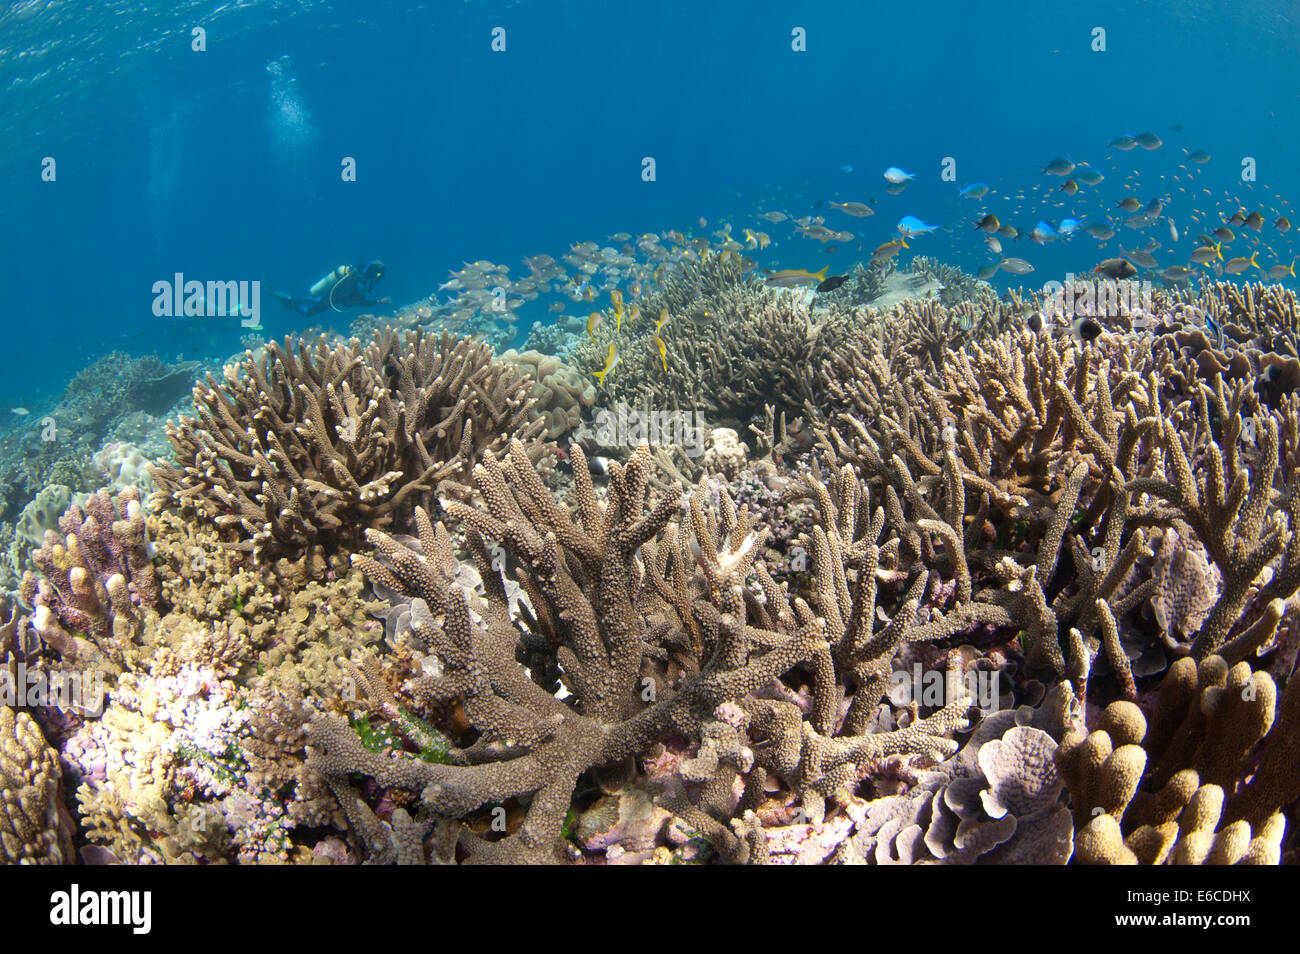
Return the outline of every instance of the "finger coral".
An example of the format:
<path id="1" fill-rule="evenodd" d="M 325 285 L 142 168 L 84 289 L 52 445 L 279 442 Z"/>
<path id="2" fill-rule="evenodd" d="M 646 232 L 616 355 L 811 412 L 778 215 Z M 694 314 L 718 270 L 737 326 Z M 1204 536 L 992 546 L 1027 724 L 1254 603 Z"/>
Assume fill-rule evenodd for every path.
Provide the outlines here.
<path id="1" fill-rule="evenodd" d="M 1064 736 L 1056 758 L 1070 793 L 1076 828 L 1076 861 L 1093 864 L 1277 864 L 1287 823 L 1281 811 L 1300 789 L 1300 770 L 1281 753 L 1294 743 L 1295 702 L 1276 722 L 1277 690 L 1270 676 L 1241 663 L 1231 667 L 1220 657 L 1209 656 L 1198 664 L 1184 657 L 1166 675 L 1150 725 L 1136 704 L 1112 702 L 1091 734 L 1076 724 Z M 1262 738 L 1269 755 L 1242 786 L 1242 778 L 1250 772 L 1247 756 Z"/>
<path id="2" fill-rule="evenodd" d="M 7 864 L 63 864 L 73 862 L 71 823 L 62 805 L 60 788 L 62 775 L 58 755 L 47 743 L 35 721 L 25 712 L 0 705 L 0 862 Z"/>

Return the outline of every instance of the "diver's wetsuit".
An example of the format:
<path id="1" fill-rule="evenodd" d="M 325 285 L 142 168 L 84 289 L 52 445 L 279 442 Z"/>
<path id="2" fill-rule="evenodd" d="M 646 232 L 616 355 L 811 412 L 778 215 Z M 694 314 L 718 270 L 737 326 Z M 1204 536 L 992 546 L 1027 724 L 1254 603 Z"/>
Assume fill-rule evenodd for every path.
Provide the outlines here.
<path id="1" fill-rule="evenodd" d="M 388 299 L 369 300 L 366 296 L 384 275 L 383 262 L 374 261 L 365 266 L 352 268 L 318 294 L 302 298 L 295 298 L 285 293 L 274 291 L 270 293 L 282 302 L 286 308 L 305 316 L 315 315 L 330 309 L 341 311 L 346 308 L 387 303 Z"/>

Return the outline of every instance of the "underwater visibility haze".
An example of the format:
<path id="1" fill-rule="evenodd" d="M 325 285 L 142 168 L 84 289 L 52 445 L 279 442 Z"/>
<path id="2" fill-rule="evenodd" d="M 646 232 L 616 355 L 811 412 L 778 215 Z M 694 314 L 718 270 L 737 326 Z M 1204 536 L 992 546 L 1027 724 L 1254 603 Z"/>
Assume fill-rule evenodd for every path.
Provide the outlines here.
<path id="1" fill-rule="evenodd" d="M 293 2 L 77 3 L 29 0 L 0 5 L 0 248 L 7 369 L 0 387 L 0 861 L 60 864 L 268 863 L 1295 864 L 1300 812 L 1300 321 L 1294 203 L 1300 198 L 1300 12 L 1292 2 L 899 3 Z"/>

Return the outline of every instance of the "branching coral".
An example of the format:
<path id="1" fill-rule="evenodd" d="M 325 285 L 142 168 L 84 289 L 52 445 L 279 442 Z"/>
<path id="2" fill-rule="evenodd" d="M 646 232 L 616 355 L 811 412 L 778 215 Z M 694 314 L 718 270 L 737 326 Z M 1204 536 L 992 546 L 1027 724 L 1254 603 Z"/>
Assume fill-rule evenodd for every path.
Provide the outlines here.
<path id="1" fill-rule="evenodd" d="M 966 725 L 964 697 L 896 732 L 875 732 L 856 716 L 843 728 L 834 715 L 845 689 L 835 663 L 867 673 L 855 692 L 868 712 L 885 685 L 874 673 L 909 631 L 923 584 L 913 587 L 896 622 L 875 635 L 871 597 L 856 583 L 851 602 L 845 572 L 855 573 L 859 533 L 856 490 L 828 519 L 852 536 L 841 551 L 819 543 L 819 608 L 787 595 L 755 558 L 765 534 L 722 492 L 712 508 L 702 488 L 690 496 L 682 527 L 671 522 L 679 508 L 679 489 L 649 502 L 650 456 L 644 444 L 625 466 L 612 465 L 608 499 L 602 504 L 594 494 L 580 447 L 573 451 L 577 517 L 553 500 L 517 442 L 503 464 L 488 453 L 473 475 L 487 512 L 451 501 L 444 506 L 465 525 L 486 600 L 457 582 L 458 565 L 448 532 L 418 511 L 419 543 L 408 546 L 373 531 L 383 562 L 360 556 L 355 560 L 376 583 L 411 597 L 410 630 L 438 664 L 408 686 L 414 699 L 431 708 L 458 702 L 476 733 L 472 745 L 447 752 L 451 765 L 372 754 L 343 718 L 325 717 L 312 726 L 313 763 L 335 782 L 358 770 L 384 785 L 419 792 L 433 815 L 463 817 L 482 805 L 532 795 L 521 826 L 499 841 L 467 844 L 475 860 L 552 860 L 576 781 L 589 770 L 608 771 L 670 737 L 702 740 L 691 761 L 697 776 L 716 772 L 704 792 L 668 791 L 663 804 L 714 841 L 725 859 L 746 860 L 758 842 L 730 831 L 725 820 L 741 807 L 728 799 L 729 782 L 753 767 L 744 787 L 760 787 L 768 772 L 782 777 L 812 802 L 850 782 L 861 763 L 897 753 L 923 753 L 942 759 L 957 747 L 944 736 Z M 803 666 L 814 682 L 811 718 L 773 694 L 780 677 Z M 503 547 L 528 598 L 513 618 L 501 579 L 492 568 L 487 540 Z M 933 639 L 945 631 L 942 621 L 932 621 L 927 632 Z M 742 753 L 751 745 L 763 753 L 751 762 Z"/>
<path id="2" fill-rule="evenodd" d="M 269 344 L 259 358 L 249 351 L 241 365 L 226 367 L 224 382 L 209 378 L 193 392 L 199 419 L 184 418 L 168 432 L 176 453 L 177 465 L 156 468 L 155 480 L 177 505 L 201 514 L 240 538 L 229 545 L 258 554 L 295 553 L 321 541 L 353 541 L 364 527 L 386 526 L 444 481 L 464 476 L 482 449 L 502 446 L 511 436 L 530 441 L 545 425 L 525 422 L 532 402 L 530 384 L 512 369 L 494 362 L 488 346 L 452 336 L 428 337 L 417 331 L 400 340 L 395 332 L 379 333 L 363 352 L 357 342 L 330 347 L 326 339 Z"/>
<path id="3" fill-rule="evenodd" d="M 461 764 L 445 765 L 372 756 L 344 720 L 329 717 L 312 725 L 313 763 L 334 779 L 359 770 L 386 784 L 423 792 L 424 803 L 436 814 L 457 818 L 484 804 L 532 793 L 522 827 L 499 842 L 473 845 L 473 857 L 482 860 L 553 860 L 574 784 L 582 772 L 629 759 L 667 731 L 693 733 L 715 706 L 765 684 L 816 652 L 822 642 L 817 621 L 781 633 L 747 624 L 740 582 L 753 557 L 757 536 L 733 510 L 730 522 L 708 523 L 694 497 L 693 524 L 709 589 L 709 599 L 690 599 L 689 574 L 674 533 L 643 558 L 637 552 L 660 536 L 679 507 L 677 495 L 665 495 L 651 508 L 646 501 L 650 457 L 644 447 L 612 475 L 608 501 L 602 506 L 593 495 L 581 450 L 575 450 L 575 475 L 579 504 L 576 521 L 543 487 L 522 445 L 516 442 L 503 465 L 488 453 L 473 474 L 487 512 L 451 502 L 447 510 L 468 525 L 476 562 L 487 586 L 488 602 L 473 607 L 464 588 L 454 583 L 455 561 L 446 532 L 419 511 L 420 551 L 411 549 L 378 532 L 370 534 L 386 561 L 356 558 L 374 580 L 412 597 L 411 630 L 441 662 L 442 671 L 414 684 L 415 697 L 436 702 L 457 698 L 480 736 L 471 747 L 451 754 Z M 504 591 L 492 575 L 483 536 L 498 542 L 521 564 L 520 577 L 533 607 L 522 635 L 511 623 Z M 699 669 L 671 682 L 657 659 L 675 642 L 692 650 Z M 658 591 L 667 602 L 665 618 L 653 625 L 640 607 Z M 554 696 L 561 683 L 573 698 L 568 704 Z M 518 651 L 529 664 L 531 677 L 514 660 Z"/>

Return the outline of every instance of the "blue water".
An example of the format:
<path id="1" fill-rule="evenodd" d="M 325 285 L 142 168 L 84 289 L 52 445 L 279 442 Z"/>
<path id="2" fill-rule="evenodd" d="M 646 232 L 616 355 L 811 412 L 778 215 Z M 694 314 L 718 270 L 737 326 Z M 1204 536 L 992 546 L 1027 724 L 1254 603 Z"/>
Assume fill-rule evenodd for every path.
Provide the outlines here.
<path id="1" fill-rule="evenodd" d="M 174 358 L 195 341 L 152 313 L 152 284 L 180 272 L 199 279 L 258 279 L 297 292 L 337 264 L 380 256 L 390 269 L 379 291 L 402 303 L 425 297 L 463 261 L 486 259 L 519 267 L 524 254 L 562 255 L 573 241 L 731 221 L 738 232 L 767 208 L 808 215 L 817 199 L 876 201 L 877 215 L 863 221 L 825 210 L 829 226 L 858 234 L 834 254 L 779 227 L 762 226 L 781 243 L 759 256 L 761 265 L 840 269 L 869 253 L 906 213 L 951 228 L 914 241 L 913 250 L 974 270 L 990 258 L 970 226 L 981 203 L 957 198 L 957 187 L 980 179 L 994 188 L 982 205 L 1027 230 L 1038 219 L 1111 211 L 1127 177 L 1143 201 L 1166 192 L 1179 229 L 1208 202 L 1276 210 L 1300 196 L 1300 87 L 1296 86 L 1300 20 L 1295 3 L 1095 2 L 1087 4 L 939 2 L 402 3 L 364 2 L 127 3 L 35 2 L 9 4 L 0 15 L 0 268 L 6 365 L 0 381 L 0 408 L 48 401 L 78 368 L 113 348 Z M 1079 235 L 1067 247 L 1007 242 L 1006 253 L 1033 261 L 1035 275 L 995 279 L 1037 285 L 1120 252 Z M 1095 163 L 1108 180 L 1072 200 L 1060 193 L 1017 200 L 1016 191 L 1061 185 L 1039 169 L 1058 154 Z M 1261 264 L 1290 261 L 1298 242 L 1271 229 L 1261 232 Z M 1155 152 L 1107 150 L 1108 139 L 1150 130 L 1165 141 Z M 244 330 L 227 318 L 204 344 L 214 355 L 235 351 Z M 1211 152 L 1194 185 L 1173 181 L 1185 149 Z M 263 301 L 266 334 L 284 334 L 308 323 Z M 880 172 L 893 164 L 919 175 L 902 196 L 886 195 Z M 339 180 L 343 156 L 357 158 L 358 182 Z M 1241 157 L 1256 159 L 1258 181 L 1241 182 Z M 194 26 L 207 29 L 207 52 L 189 49 Z M 807 52 L 791 51 L 793 27 L 807 29 Z M 641 181 L 643 156 L 657 161 L 657 182 Z M 1106 29 L 1106 52 L 1090 50 L 1092 28 Z M 956 184 L 939 177 L 945 156 L 957 163 Z M 46 156 L 57 160 L 57 181 L 40 181 Z M 506 29 L 506 51 L 489 49 L 494 27 Z"/>

